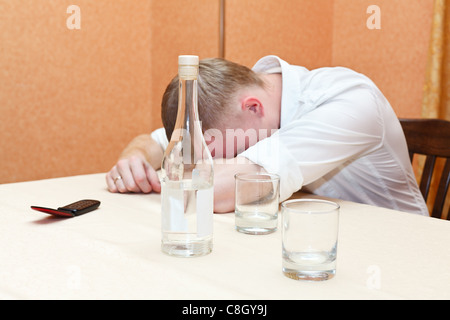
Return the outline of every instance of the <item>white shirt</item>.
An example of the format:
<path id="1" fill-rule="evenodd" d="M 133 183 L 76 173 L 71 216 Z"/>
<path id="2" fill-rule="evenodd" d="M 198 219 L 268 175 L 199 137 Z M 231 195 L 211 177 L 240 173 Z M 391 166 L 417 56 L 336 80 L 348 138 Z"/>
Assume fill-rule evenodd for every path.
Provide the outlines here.
<path id="1" fill-rule="evenodd" d="M 428 210 L 418 187 L 410 162 L 405 138 L 398 119 L 389 103 L 373 82 L 363 75 L 346 68 L 322 68 L 310 71 L 305 68 L 291 65 L 275 56 L 267 56 L 257 62 L 253 70 L 260 73 L 282 73 L 282 94 L 280 124 L 280 129 L 269 137 L 258 142 L 240 154 L 262 167 L 268 172 L 278 174 L 280 178 L 280 201 L 285 200 L 298 190 L 303 189 L 319 195 L 389 208 L 397 210 L 429 216 Z M 153 139 L 166 149 L 168 143 L 164 130 L 158 129 L 152 133 Z"/>

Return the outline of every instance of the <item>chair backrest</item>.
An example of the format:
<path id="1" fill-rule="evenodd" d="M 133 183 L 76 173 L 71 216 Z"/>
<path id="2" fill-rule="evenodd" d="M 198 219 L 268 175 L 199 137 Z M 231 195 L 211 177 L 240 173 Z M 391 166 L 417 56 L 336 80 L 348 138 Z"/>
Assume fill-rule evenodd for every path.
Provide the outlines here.
<path id="1" fill-rule="evenodd" d="M 427 201 L 437 157 L 438 158 L 445 158 L 445 164 L 441 176 L 436 194 L 435 201 L 432 208 L 431 216 L 437 218 L 443 217 L 443 212 L 444 206 L 448 192 L 450 181 L 450 122 L 438 119 L 399 119 L 405 135 L 411 160 L 412 162 L 414 154 L 421 154 L 426 156 L 422 174 L 420 181 L 420 189 L 425 200 Z M 450 209 L 447 215 L 447 219 L 450 220 Z"/>

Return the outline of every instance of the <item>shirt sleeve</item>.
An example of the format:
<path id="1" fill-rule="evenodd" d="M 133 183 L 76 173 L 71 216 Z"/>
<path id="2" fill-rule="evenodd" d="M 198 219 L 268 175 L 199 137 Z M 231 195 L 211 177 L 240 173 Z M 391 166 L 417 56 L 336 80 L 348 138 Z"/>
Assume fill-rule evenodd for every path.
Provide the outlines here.
<path id="1" fill-rule="evenodd" d="M 160 128 L 155 130 L 151 133 L 151 138 L 159 144 L 163 150 L 166 150 L 167 146 L 168 146 L 169 142 L 167 138 L 166 133 L 164 128 Z"/>
<path id="2" fill-rule="evenodd" d="M 289 122 L 270 137 L 260 141 L 245 151 L 240 155 L 265 168 L 267 172 L 279 174 L 280 178 L 280 201 L 287 199 L 304 185 L 311 183 L 344 164 L 381 147 L 383 136 L 383 125 L 378 110 L 378 104 L 374 93 L 368 88 L 357 88 L 343 93 L 336 97 L 327 101 L 301 117 Z"/>

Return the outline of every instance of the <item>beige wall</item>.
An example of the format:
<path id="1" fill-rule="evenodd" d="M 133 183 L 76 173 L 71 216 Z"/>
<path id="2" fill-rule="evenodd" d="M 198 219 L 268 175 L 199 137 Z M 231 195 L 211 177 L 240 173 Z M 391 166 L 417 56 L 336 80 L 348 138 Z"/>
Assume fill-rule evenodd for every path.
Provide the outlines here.
<path id="1" fill-rule="evenodd" d="M 380 88 L 386 96 L 400 117 L 420 117 L 430 34 L 433 5 L 433 0 L 422 0 L 418 1 L 404 0 L 336 0 L 334 6 L 333 33 L 333 48 L 332 65 L 339 65 L 348 67 L 368 75 Z M 369 30 L 366 26 L 366 21 L 370 14 L 365 14 L 367 7 L 375 3 L 381 8 L 381 30 Z"/>
<path id="2" fill-rule="evenodd" d="M 132 137 L 160 126 L 160 100 L 166 85 L 176 72 L 178 54 L 198 54 L 201 58 L 219 56 L 219 0 L 19 0 L 0 0 L 0 183 L 106 171 L 113 165 L 119 153 Z M 292 63 L 312 68 L 334 65 L 344 65 L 369 75 L 385 93 L 399 116 L 419 117 L 431 22 L 432 0 L 413 1 L 409 0 L 226 0 L 225 58 L 250 66 L 264 55 L 275 54 Z M 368 17 L 365 9 L 371 4 L 379 4 L 382 14 L 382 30 L 368 30 L 365 24 Z M 66 26 L 67 6 L 77 4 L 81 10 L 81 30 L 69 30 Z"/>
<path id="3" fill-rule="evenodd" d="M 151 9 L 148 1 L 114 1 L 98 0 L 94 1 L 86 0 L 69 1 L 59 0 L 0 0 L 0 178 L 0 182 L 9 182 L 103 171 L 108 170 L 119 151 L 136 132 L 148 130 L 151 113 L 149 106 L 151 81 L 150 67 L 151 57 L 151 38 L 149 13 Z M 71 15 L 66 13 L 67 7 L 75 2 L 81 7 L 81 30 L 68 30 L 65 20 Z"/>
<path id="4" fill-rule="evenodd" d="M 106 171 L 114 164 L 121 150 L 135 136 L 160 126 L 160 98 L 168 82 L 177 71 L 177 56 L 181 53 L 196 53 L 202 57 L 218 55 L 218 2 L 209 0 L 189 0 L 186 6 L 186 1 L 172 0 L 156 1 L 142 0 L 19 0 L 0 0 L 0 183 Z M 72 15 L 65 12 L 70 4 L 79 5 L 81 12 L 81 30 L 68 30 L 66 20 Z"/>
<path id="5" fill-rule="evenodd" d="M 152 58 L 150 70 L 152 81 L 152 127 L 156 128 L 161 126 L 160 115 L 160 105 L 162 96 L 169 82 L 177 72 L 177 59 L 179 54 L 194 54 L 199 55 L 200 59 L 211 57 L 217 57 L 219 53 L 219 0 L 191 0 L 187 1 L 179 0 L 152 0 L 152 39 L 151 50 Z"/>
<path id="6" fill-rule="evenodd" d="M 225 52 L 226 58 L 246 65 L 251 66 L 261 57 L 271 54 L 277 55 L 289 62 L 311 68 L 316 68 L 330 64 L 332 55 L 332 31 L 333 1 L 327 0 L 284 0 L 280 1 L 270 0 L 226 0 L 226 25 Z"/>

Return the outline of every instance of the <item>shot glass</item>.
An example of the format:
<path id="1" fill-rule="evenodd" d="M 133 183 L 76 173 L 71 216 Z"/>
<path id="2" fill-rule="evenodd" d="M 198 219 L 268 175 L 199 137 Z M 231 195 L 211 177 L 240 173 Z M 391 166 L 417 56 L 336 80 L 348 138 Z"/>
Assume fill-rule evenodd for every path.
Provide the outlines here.
<path id="1" fill-rule="evenodd" d="M 240 173 L 235 175 L 235 227 L 237 231 L 248 234 L 268 234 L 276 231 L 278 224 L 279 194 L 280 183 L 279 176 L 275 174 L 263 173 Z"/>
<path id="2" fill-rule="evenodd" d="M 333 278 L 336 272 L 336 264 L 340 206 L 336 203 L 330 201 L 315 199 L 299 199 L 286 201 L 281 204 L 282 252 L 282 270 L 284 275 L 292 279 L 299 280 L 321 281 Z"/>

